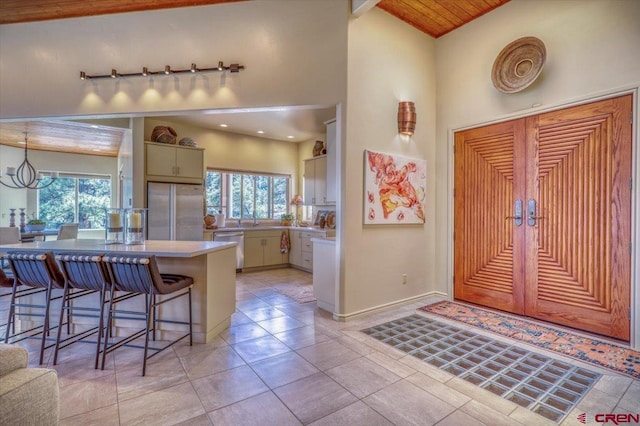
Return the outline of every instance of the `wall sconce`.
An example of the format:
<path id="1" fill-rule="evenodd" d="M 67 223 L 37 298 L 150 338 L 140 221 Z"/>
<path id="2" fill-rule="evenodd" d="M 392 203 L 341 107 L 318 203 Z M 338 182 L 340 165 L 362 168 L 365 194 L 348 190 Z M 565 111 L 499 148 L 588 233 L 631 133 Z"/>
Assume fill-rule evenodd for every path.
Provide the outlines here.
<path id="1" fill-rule="evenodd" d="M 196 64 L 192 63 L 190 68 L 186 69 L 172 69 L 170 65 L 166 65 L 163 70 L 155 71 L 151 71 L 146 67 L 142 67 L 142 72 L 138 73 L 119 73 L 116 69 L 112 69 L 110 74 L 98 75 L 88 75 L 85 71 L 80 71 L 80 79 L 83 80 L 95 79 L 137 77 L 143 76 L 146 77 L 154 75 L 164 75 L 190 73 L 221 71 L 227 71 L 234 73 L 244 70 L 245 66 L 238 64 L 230 64 L 229 66 L 225 66 L 223 62 L 219 60 L 217 67 L 198 68 Z"/>
<path id="2" fill-rule="evenodd" d="M 401 134 L 410 136 L 414 134 L 416 124 L 416 120 L 417 116 L 416 114 L 414 102 L 408 101 L 403 101 L 398 103 L 398 112 L 397 116 L 398 124 L 398 132 Z"/>

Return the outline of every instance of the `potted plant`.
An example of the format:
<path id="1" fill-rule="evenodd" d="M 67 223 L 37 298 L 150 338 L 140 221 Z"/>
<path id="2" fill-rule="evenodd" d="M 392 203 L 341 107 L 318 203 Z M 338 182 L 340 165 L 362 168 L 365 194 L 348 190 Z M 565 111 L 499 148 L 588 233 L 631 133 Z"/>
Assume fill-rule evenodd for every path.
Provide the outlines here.
<path id="1" fill-rule="evenodd" d="M 44 230 L 46 225 L 46 222 L 37 218 L 36 219 L 35 213 L 32 213 L 32 217 L 26 224 L 26 229 L 31 232 L 35 232 Z"/>
<path id="2" fill-rule="evenodd" d="M 295 217 L 293 213 L 288 213 L 281 215 L 281 219 L 280 222 L 282 226 L 291 226 L 292 222 L 294 221 Z"/>

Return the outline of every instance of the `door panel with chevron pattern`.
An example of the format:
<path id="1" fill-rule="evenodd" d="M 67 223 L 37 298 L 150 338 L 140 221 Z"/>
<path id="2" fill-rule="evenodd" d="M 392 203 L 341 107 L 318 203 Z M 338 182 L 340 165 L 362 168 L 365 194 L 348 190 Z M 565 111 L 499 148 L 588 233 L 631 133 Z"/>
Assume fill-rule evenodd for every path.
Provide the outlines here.
<path id="1" fill-rule="evenodd" d="M 454 296 L 458 299 L 529 316 L 625 340 L 629 339 L 631 211 L 631 129 L 632 99 L 630 95 L 456 133 L 455 142 Z M 522 225 L 518 226 L 513 219 L 515 202 L 522 199 Z M 530 208 L 530 199 L 535 205 L 535 210 Z"/>
<path id="2" fill-rule="evenodd" d="M 524 145 L 516 145 L 515 141 L 524 139 L 524 120 L 518 120 L 456 133 L 455 140 L 455 183 L 454 254 L 455 258 L 454 291 L 456 298 L 512 312 L 523 313 L 523 288 L 520 284 L 523 279 L 522 251 L 523 247 L 522 233 L 514 233 L 514 220 L 506 218 L 513 215 L 514 200 L 524 196 Z"/>

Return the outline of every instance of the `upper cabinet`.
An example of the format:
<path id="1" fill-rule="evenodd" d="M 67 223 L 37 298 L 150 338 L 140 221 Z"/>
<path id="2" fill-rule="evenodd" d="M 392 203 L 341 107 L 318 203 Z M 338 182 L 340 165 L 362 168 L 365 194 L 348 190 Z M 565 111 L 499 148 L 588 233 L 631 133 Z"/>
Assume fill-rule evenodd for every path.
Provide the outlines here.
<path id="1" fill-rule="evenodd" d="M 336 124 L 334 119 L 325 123 L 327 127 L 326 148 L 327 154 L 311 158 L 304 161 L 304 199 L 307 204 L 316 205 L 328 205 L 335 204 L 337 196 L 336 183 Z"/>
<path id="2" fill-rule="evenodd" d="M 204 149 L 174 145 L 145 142 L 145 168 L 147 180 L 166 182 L 187 183 L 193 183 L 202 184 L 204 176 Z"/>
<path id="3" fill-rule="evenodd" d="M 325 155 L 308 159 L 304 161 L 304 199 L 307 204 L 316 205 L 323 205 L 327 204 L 326 187 L 326 172 L 327 156 Z"/>

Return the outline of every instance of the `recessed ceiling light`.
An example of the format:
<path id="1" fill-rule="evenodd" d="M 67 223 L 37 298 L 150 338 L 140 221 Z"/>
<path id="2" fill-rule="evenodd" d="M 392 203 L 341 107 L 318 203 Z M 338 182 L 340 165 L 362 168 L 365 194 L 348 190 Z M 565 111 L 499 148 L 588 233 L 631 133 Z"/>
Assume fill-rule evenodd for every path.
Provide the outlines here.
<path id="1" fill-rule="evenodd" d="M 258 130 L 257 133 L 259 134 L 263 134 L 266 133 L 262 130 Z"/>
<path id="2" fill-rule="evenodd" d="M 225 128 L 229 126 L 226 124 L 220 124 L 220 127 L 224 127 Z"/>
<path id="3" fill-rule="evenodd" d="M 287 135 L 287 138 L 292 139 L 295 137 L 293 135 L 289 135 L 288 137 Z"/>

